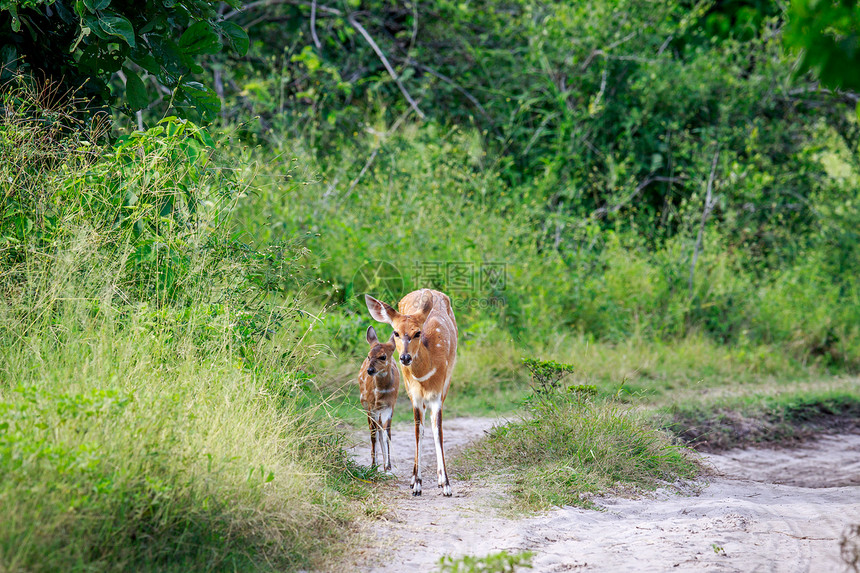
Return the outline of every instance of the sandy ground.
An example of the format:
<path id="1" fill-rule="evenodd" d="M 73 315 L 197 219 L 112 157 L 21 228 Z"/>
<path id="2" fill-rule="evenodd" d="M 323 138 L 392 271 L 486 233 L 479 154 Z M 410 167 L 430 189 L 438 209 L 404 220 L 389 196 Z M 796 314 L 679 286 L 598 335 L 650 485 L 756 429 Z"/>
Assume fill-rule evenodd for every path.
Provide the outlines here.
<path id="1" fill-rule="evenodd" d="M 703 456 L 714 472 L 683 494 L 664 491 L 638 499 L 603 498 L 597 501 L 604 511 L 563 508 L 526 518 L 512 518 L 500 510 L 506 502 L 504 487 L 475 480 L 465 482 L 452 479 L 454 497 L 445 499 L 435 487 L 435 459 L 430 432 L 425 433 L 424 495 L 413 499 L 409 490 L 414 442 L 411 425 L 398 425 L 393 428 L 392 452 L 397 480 L 383 494 L 392 511 L 364 525 L 364 538 L 371 540 L 367 550 L 356 553 L 349 570 L 391 572 L 435 570 L 442 555 L 485 555 L 502 550 L 534 552 L 533 571 L 638 571 L 813 572 L 849 571 L 839 556 L 839 539 L 846 526 L 860 522 L 860 435 L 828 436 L 793 449 L 750 449 Z M 453 418 L 444 421 L 446 453 L 464 445 L 500 421 L 471 418 Z M 360 462 L 369 462 L 369 438 L 365 434 L 354 451 Z"/>

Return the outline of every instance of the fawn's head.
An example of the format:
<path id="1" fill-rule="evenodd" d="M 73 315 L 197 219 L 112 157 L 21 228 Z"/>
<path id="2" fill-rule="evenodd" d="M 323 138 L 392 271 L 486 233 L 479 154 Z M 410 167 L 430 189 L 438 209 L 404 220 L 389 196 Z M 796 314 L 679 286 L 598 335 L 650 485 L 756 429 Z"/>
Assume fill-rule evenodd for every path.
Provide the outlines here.
<path id="1" fill-rule="evenodd" d="M 418 354 L 421 346 L 428 347 L 429 343 L 423 332 L 423 326 L 432 307 L 432 299 L 429 295 L 424 298 L 421 310 L 417 313 L 409 315 L 401 314 L 387 304 L 374 298 L 369 295 L 365 295 L 366 303 L 371 316 L 377 321 L 390 324 L 394 328 L 393 336 L 400 358 L 401 363 L 408 367 Z"/>
<path id="2" fill-rule="evenodd" d="M 366 339 L 370 345 L 370 349 L 368 353 L 368 362 L 367 375 L 374 376 L 379 373 L 388 371 L 388 366 L 391 362 L 395 347 L 393 334 L 386 343 L 380 343 L 374 328 L 371 326 L 367 328 Z"/>

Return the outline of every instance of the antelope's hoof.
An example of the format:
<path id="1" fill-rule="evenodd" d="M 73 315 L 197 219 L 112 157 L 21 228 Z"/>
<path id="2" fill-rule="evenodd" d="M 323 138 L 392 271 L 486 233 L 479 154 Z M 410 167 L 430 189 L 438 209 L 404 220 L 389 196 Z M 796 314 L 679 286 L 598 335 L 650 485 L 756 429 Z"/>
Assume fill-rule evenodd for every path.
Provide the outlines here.
<path id="1" fill-rule="evenodd" d="M 451 497 L 452 495 L 452 489 L 450 485 L 448 484 L 444 484 L 443 486 L 439 486 L 443 489 L 443 495 L 447 497 Z"/>

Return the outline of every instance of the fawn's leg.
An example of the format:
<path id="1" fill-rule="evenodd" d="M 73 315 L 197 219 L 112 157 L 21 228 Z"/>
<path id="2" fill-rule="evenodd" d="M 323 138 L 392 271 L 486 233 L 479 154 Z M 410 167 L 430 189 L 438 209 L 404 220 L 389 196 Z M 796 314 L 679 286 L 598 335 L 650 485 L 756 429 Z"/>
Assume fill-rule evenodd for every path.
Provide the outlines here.
<path id="1" fill-rule="evenodd" d="M 377 425 L 371 413 L 368 411 L 367 417 L 370 431 L 371 447 L 371 466 L 376 466 L 376 433 Z"/>
<path id="2" fill-rule="evenodd" d="M 391 471 L 391 455 L 390 451 L 391 445 L 390 431 L 393 411 L 391 408 L 387 408 L 380 413 L 379 424 L 379 428 L 380 442 L 382 447 L 383 465 L 384 471 L 389 472 Z"/>

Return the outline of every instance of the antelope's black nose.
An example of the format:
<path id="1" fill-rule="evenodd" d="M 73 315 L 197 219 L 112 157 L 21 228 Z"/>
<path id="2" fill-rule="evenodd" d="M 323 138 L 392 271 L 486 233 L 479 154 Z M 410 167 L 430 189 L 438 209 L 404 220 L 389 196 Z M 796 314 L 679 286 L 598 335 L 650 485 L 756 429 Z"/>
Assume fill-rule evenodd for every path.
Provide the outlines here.
<path id="1" fill-rule="evenodd" d="M 371 376 L 372 376 L 377 372 L 375 368 L 371 367 L 370 366 L 367 370 L 367 374 Z"/>
<path id="2" fill-rule="evenodd" d="M 410 354 L 404 354 L 400 356 L 400 360 L 402 364 L 407 365 L 411 364 L 412 358 Z"/>

